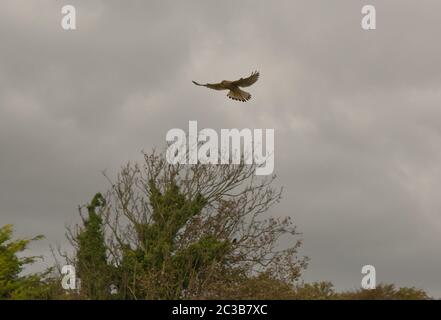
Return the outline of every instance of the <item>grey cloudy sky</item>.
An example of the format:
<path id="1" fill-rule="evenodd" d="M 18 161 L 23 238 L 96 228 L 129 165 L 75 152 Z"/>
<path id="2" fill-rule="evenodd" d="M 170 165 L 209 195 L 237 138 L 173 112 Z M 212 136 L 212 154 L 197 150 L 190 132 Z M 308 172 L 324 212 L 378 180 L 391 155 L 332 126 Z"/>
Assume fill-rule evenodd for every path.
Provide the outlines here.
<path id="1" fill-rule="evenodd" d="M 402 0 L 368 1 L 377 8 L 377 31 L 361 30 L 361 8 L 367 1 L 342 0 L 164 1 L 31 1 L 1 0 L 0 5 L 0 224 L 13 223 L 19 235 L 45 234 L 48 238 L 32 247 L 32 253 L 47 253 L 49 244 L 65 245 L 64 226 L 77 221 L 77 205 L 87 202 L 95 192 L 108 187 L 101 173 L 105 168 L 112 175 L 125 161 L 142 159 L 140 151 L 165 146 L 165 133 L 172 128 L 188 128 L 188 120 L 197 120 L 200 127 L 223 128 L 276 128 L 275 171 L 279 177 L 277 183 L 285 188 L 284 199 L 271 213 L 293 216 L 304 238 L 303 253 L 312 258 L 304 280 L 330 280 L 340 289 L 360 287 L 362 265 L 371 264 L 377 268 L 377 280 L 422 288 L 441 297 L 441 89 L 440 2 Z M 250 90 L 254 98 L 246 104 L 229 101 L 223 92 L 213 92 L 192 86 L 191 80 L 214 81 L 244 76 L 256 69 L 261 70 L 262 78 Z M 77 9 L 77 31 L 68 32 L 61 29 L 61 6 L 72 3 Z"/>

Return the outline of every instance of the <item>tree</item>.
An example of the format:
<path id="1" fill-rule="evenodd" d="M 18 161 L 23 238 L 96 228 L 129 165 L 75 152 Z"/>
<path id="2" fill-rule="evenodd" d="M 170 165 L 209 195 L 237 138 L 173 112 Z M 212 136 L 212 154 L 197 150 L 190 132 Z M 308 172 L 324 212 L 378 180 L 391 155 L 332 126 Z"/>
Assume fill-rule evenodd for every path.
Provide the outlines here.
<path id="1" fill-rule="evenodd" d="M 153 152 L 145 155 L 143 164 L 126 164 L 114 179 L 108 178 L 111 186 L 104 195 L 97 194 L 88 206 L 88 219 L 83 218 L 83 226 L 70 233 L 72 242 L 77 247 L 75 259 L 82 282 L 81 298 L 92 299 L 109 299 L 109 288 L 111 284 L 116 286 L 118 292 L 112 296 L 121 299 L 299 299 L 306 300 L 329 299 L 426 299 L 428 294 L 413 288 L 396 288 L 390 285 L 381 285 L 374 291 L 361 290 L 338 293 L 330 282 L 298 283 L 301 273 L 307 265 L 307 258 L 298 256 L 298 249 L 302 244 L 291 218 L 273 218 L 267 213 L 281 198 L 281 190 L 273 187 L 275 176 L 265 178 L 255 177 L 255 165 L 172 165 L 167 162 L 164 155 Z M 280 241 L 281 237 L 290 245 L 282 247 Z"/>
<path id="2" fill-rule="evenodd" d="M 226 288 L 241 288 L 254 287 L 254 298 L 268 291 L 264 286 L 255 286 L 256 279 L 267 279 L 275 283 L 293 286 L 306 266 L 307 259 L 296 255 L 301 244 L 295 227 L 290 218 L 263 217 L 271 207 L 281 199 L 281 191 L 272 187 L 275 176 L 265 179 L 254 177 L 255 165 L 223 165 L 211 166 L 199 164 L 190 166 L 168 164 L 163 154 L 153 153 L 144 155 L 144 164 L 129 164 L 123 167 L 114 181 L 109 178 L 112 187 L 99 202 L 106 231 L 102 233 L 99 219 L 89 211 L 89 219 L 83 231 L 73 235 L 73 242 L 79 244 L 76 261 L 96 261 L 91 265 L 112 266 L 113 282 L 118 288 L 118 299 L 168 299 L 225 298 Z M 281 248 L 280 237 L 292 238 L 289 246 Z M 93 292 L 82 291 L 89 298 L 93 298 Z M 83 285 L 87 277 L 81 274 Z M 109 257 L 103 257 L 106 250 Z M 96 277 L 104 274 L 99 272 Z"/>
<path id="3" fill-rule="evenodd" d="M 296 286 L 295 299 L 304 300 L 426 300 L 431 299 L 427 293 L 422 290 L 411 287 L 412 288 L 406 287 L 397 288 L 392 284 L 380 284 L 373 290 L 362 289 L 340 292 L 336 292 L 332 283 L 328 282 L 315 282 L 313 283 L 308 283 Z"/>
<path id="4" fill-rule="evenodd" d="M 312 283 L 305 283 L 296 287 L 295 299 L 300 300 L 328 300 L 337 299 L 338 295 L 335 291 L 333 284 L 330 282 L 314 282 Z"/>
<path id="5" fill-rule="evenodd" d="M 95 300 L 106 299 L 110 298 L 110 289 L 112 274 L 112 269 L 107 260 L 107 248 L 105 242 L 102 212 L 96 210 L 105 208 L 106 202 L 101 193 L 97 193 L 92 200 L 90 204 L 86 206 L 88 215 L 85 218 L 82 214 L 82 208 L 79 210 L 83 225 L 77 227 L 75 232 L 70 232 L 68 236 L 69 239 L 76 249 L 76 257 L 74 261 L 79 279 L 81 279 L 80 296 Z"/>
<path id="6" fill-rule="evenodd" d="M 12 240 L 13 230 L 12 225 L 6 225 L 0 228 L 0 300 L 9 299 L 43 299 L 47 297 L 48 287 L 44 280 L 48 272 L 44 273 L 37 273 L 29 275 L 20 275 L 26 265 L 33 264 L 39 258 L 34 256 L 22 257 L 18 257 L 19 254 L 26 250 L 30 242 L 42 239 L 42 236 L 37 236 L 33 238 Z"/>
<path id="7" fill-rule="evenodd" d="M 379 284 L 375 289 L 369 290 L 361 289 L 354 291 L 344 292 L 338 295 L 340 299 L 355 300 L 426 300 L 431 299 L 428 294 L 424 291 L 413 287 L 403 287 L 397 288 L 392 284 Z"/>
<path id="8" fill-rule="evenodd" d="M 216 289 L 211 292 L 210 295 L 203 297 L 204 298 L 212 299 L 245 300 L 291 300 L 296 299 L 296 294 L 295 289 L 292 283 L 277 279 L 269 273 L 261 273 L 255 276 L 247 277 L 239 281 L 231 283 L 224 283 L 220 282 L 216 283 Z"/>

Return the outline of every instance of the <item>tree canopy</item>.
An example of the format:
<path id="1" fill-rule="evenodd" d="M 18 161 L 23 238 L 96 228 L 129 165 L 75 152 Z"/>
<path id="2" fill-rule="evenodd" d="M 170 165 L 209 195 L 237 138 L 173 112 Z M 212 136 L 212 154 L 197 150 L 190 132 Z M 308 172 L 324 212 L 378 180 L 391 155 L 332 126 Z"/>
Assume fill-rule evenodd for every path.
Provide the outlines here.
<path id="1" fill-rule="evenodd" d="M 67 264 L 74 265 L 82 286 L 76 291 L 61 291 L 61 276 L 50 272 L 22 275 L 25 266 L 36 262 L 38 257 L 20 257 L 31 242 L 43 237 L 12 240 L 12 226 L 8 225 L 0 228 L 0 299 L 236 299 L 300 299 L 304 300 L 333 299 L 430 299 L 426 292 L 415 288 L 398 288 L 390 284 L 381 284 L 374 290 L 356 290 L 338 293 L 330 282 L 302 283 L 301 274 L 307 267 L 308 258 L 298 255 L 302 242 L 292 218 L 277 214 L 278 218 L 271 216 L 281 198 L 282 190 L 274 186 L 275 176 L 264 178 L 254 176 L 255 165 L 170 165 L 162 154 L 154 152 L 144 155 L 143 163 L 130 163 L 124 166 L 113 179 L 106 176 L 109 182 L 109 191 L 96 194 L 88 204 L 79 208 L 81 223 L 68 229 L 67 236 L 74 249 L 71 255 L 63 254 Z"/>
<path id="2" fill-rule="evenodd" d="M 38 257 L 30 256 L 19 257 L 28 247 L 31 242 L 42 239 L 42 236 L 37 236 L 33 238 L 13 240 L 13 225 L 6 225 L 0 228 L 0 300 L 6 300 L 11 299 L 15 300 L 24 299 L 40 299 L 45 298 L 48 288 L 43 281 L 47 273 L 37 273 L 26 275 L 21 274 L 26 266 L 35 263 Z"/>

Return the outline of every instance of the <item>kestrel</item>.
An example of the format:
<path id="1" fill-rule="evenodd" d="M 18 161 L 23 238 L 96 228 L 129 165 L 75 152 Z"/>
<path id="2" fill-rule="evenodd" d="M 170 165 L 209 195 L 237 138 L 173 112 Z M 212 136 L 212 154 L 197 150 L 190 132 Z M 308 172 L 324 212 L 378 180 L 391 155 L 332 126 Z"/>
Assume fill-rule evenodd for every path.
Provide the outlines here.
<path id="1" fill-rule="evenodd" d="M 249 77 L 245 78 L 241 78 L 235 81 L 230 81 L 224 80 L 220 83 L 208 84 L 200 84 L 194 81 L 192 81 L 195 85 L 204 86 L 211 89 L 218 90 L 230 90 L 227 96 L 231 99 L 238 101 L 246 102 L 251 99 L 251 94 L 240 89 L 239 87 L 248 87 L 254 84 L 259 78 L 260 73 L 256 71 L 252 73 Z"/>

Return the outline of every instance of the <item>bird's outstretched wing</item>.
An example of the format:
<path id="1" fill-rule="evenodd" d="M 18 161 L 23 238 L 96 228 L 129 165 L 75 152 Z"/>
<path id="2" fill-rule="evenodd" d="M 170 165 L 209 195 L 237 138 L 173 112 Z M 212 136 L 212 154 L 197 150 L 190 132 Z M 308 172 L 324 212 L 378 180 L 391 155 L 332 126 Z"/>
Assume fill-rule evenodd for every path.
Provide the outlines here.
<path id="1" fill-rule="evenodd" d="M 257 82 L 258 78 L 259 80 L 260 73 L 256 71 L 257 72 L 253 72 L 250 76 L 246 78 L 242 78 L 233 82 L 233 84 L 239 87 L 248 87 L 252 85 Z"/>
<path id="2" fill-rule="evenodd" d="M 195 85 L 199 86 L 203 86 L 214 90 L 225 90 L 225 89 L 222 85 L 221 83 L 212 84 L 206 83 L 208 84 L 201 84 L 194 81 L 192 81 Z"/>

